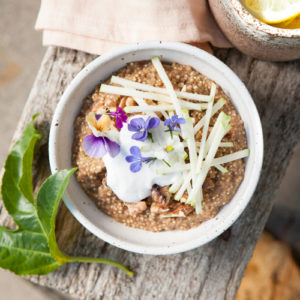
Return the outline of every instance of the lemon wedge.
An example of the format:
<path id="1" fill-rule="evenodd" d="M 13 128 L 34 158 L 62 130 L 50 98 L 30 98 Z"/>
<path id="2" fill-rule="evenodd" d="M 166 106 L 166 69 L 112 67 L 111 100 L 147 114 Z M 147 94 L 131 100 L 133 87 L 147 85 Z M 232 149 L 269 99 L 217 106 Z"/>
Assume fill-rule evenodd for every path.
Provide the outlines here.
<path id="1" fill-rule="evenodd" d="M 241 0 L 241 1 L 249 12 L 253 14 L 257 18 L 264 22 L 269 24 L 278 23 L 284 22 L 294 18 L 300 14 L 300 0 Z"/>
<path id="2" fill-rule="evenodd" d="M 300 15 L 297 16 L 297 17 L 289 19 L 289 20 L 280 23 L 272 24 L 272 25 L 280 28 L 287 29 L 300 29 Z"/>

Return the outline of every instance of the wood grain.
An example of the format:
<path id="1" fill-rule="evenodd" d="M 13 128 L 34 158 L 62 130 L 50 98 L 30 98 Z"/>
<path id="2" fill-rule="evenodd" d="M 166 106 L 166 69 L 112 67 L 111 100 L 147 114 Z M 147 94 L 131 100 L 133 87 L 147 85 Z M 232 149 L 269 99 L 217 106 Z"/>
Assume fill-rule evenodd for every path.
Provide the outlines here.
<path id="1" fill-rule="evenodd" d="M 112 267 L 94 264 L 69 264 L 46 276 L 32 276 L 27 279 L 35 283 L 52 288 L 79 299 L 215 299 L 234 299 L 238 287 L 247 264 L 270 212 L 275 194 L 300 135 L 300 61 L 285 63 L 273 63 L 260 61 L 246 56 L 235 50 L 215 50 L 215 55 L 232 68 L 247 86 L 257 106 L 262 120 L 265 146 L 265 155 L 262 174 L 256 191 L 246 210 L 232 227 L 230 235 L 223 239 L 219 238 L 200 248 L 180 254 L 164 256 L 154 256 L 135 254 L 113 247 L 98 239 L 82 227 L 70 214 L 62 203 L 57 218 L 57 235 L 60 248 L 69 254 L 111 258 L 122 262 L 137 273 L 134 278 L 127 277 L 124 273 Z M 37 147 L 34 169 L 34 181 L 36 188 L 49 173 L 47 143 L 50 123 L 55 108 L 64 90 L 73 78 L 94 56 L 72 50 L 61 48 L 49 48 L 47 51 L 19 123 L 13 140 L 17 140 L 34 113 L 40 112 L 36 124 L 43 136 Z M 0 216 L 0 223 L 11 227 L 11 221 L 3 207 Z"/>

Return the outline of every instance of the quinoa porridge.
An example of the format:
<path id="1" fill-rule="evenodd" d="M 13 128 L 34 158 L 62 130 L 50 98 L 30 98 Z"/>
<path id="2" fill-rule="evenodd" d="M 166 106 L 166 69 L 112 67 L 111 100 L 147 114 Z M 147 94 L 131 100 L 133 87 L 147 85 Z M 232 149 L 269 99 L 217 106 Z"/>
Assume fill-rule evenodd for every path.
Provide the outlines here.
<path id="1" fill-rule="evenodd" d="M 136 203 L 128 203 L 120 200 L 107 184 L 107 171 L 103 159 L 87 156 L 82 147 L 84 138 L 92 132 L 86 121 L 86 116 L 91 112 L 119 107 L 133 106 L 137 104 L 131 96 L 123 96 L 99 92 L 99 85 L 93 93 L 83 100 L 82 108 L 74 123 L 74 129 L 75 133 L 72 152 L 72 162 L 74 167 L 78 167 L 76 174 L 77 180 L 85 192 L 95 203 L 101 211 L 128 226 L 156 232 L 167 230 L 187 230 L 198 225 L 202 222 L 214 217 L 218 212 L 234 195 L 243 179 L 245 167 L 244 159 L 239 159 L 223 164 L 228 172 L 221 172 L 214 167 L 210 168 L 202 187 L 203 196 L 202 207 L 202 213 L 197 214 L 194 207 L 181 201 L 174 200 L 174 194 L 169 193 L 169 186 L 163 186 L 153 185 L 149 196 Z M 165 64 L 162 64 L 175 90 L 180 92 L 183 88 L 187 92 L 209 95 L 213 81 L 195 71 L 191 66 L 181 65 L 177 63 Z M 245 149 L 247 144 L 243 122 L 228 97 L 218 85 L 217 86 L 214 103 L 223 98 L 227 101 L 222 108 L 222 111 L 231 117 L 230 121 L 231 129 L 222 139 L 222 143 L 233 142 L 233 147 L 219 147 L 215 157 L 221 157 Z M 115 75 L 135 82 L 147 84 L 157 87 L 164 87 L 163 83 L 152 64 L 148 61 L 131 63 L 117 72 Z M 191 110 L 190 115 L 195 125 L 205 114 L 205 110 Z M 217 115 L 213 115 L 210 120 L 208 134 L 210 133 L 217 119 Z M 195 135 L 195 140 L 200 143 L 203 129 L 200 129 Z M 154 100 L 145 100 L 150 105 L 155 105 Z M 186 190 L 181 198 L 187 198 Z M 163 119 L 162 115 L 159 111 L 158 116 Z M 128 117 L 136 115 L 128 113 Z M 186 100 L 194 103 L 194 100 Z M 185 162 L 189 164 L 189 159 Z"/>

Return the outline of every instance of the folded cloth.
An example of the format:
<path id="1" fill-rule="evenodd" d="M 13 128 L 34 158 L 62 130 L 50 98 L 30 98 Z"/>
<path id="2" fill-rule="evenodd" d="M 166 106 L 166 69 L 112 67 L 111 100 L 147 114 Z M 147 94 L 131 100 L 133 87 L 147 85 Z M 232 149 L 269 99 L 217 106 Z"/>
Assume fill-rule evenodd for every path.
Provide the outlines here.
<path id="1" fill-rule="evenodd" d="M 51 45 L 67 47 L 95 54 L 100 54 L 114 48 L 125 44 L 148 40 L 162 40 L 186 42 L 195 44 L 207 50 L 210 49 L 208 42 L 217 47 L 230 47 L 230 44 L 217 26 L 211 14 L 206 0 L 62 0 L 41 0 L 41 5 L 35 28 L 36 30 L 43 31 L 43 45 L 47 46 Z"/>

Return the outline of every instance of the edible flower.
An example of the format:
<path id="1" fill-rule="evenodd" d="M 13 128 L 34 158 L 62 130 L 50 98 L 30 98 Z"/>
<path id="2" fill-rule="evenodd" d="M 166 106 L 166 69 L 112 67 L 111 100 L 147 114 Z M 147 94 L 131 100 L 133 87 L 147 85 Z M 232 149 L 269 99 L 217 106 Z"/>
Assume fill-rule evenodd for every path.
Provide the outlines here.
<path id="1" fill-rule="evenodd" d="M 85 153 L 89 156 L 95 158 L 101 158 L 108 152 L 112 158 L 119 154 L 120 150 L 120 145 L 115 142 L 111 141 L 109 138 L 101 136 L 97 137 L 92 134 L 85 137 L 83 143 L 83 148 Z"/>
<path id="2" fill-rule="evenodd" d="M 147 163 L 156 159 L 152 157 L 142 157 L 140 149 L 136 146 L 132 146 L 130 149 L 130 151 L 131 155 L 126 156 L 126 158 L 125 158 L 128 163 L 131 163 L 130 168 L 131 172 L 135 173 L 141 170 L 142 166 L 142 163 Z"/>
<path id="3" fill-rule="evenodd" d="M 104 156 L 108 152 L 112 158 L 119 154 L 120 150 L 119 144 L 113 141 L 109 137 L 113 137 L 113 131 L 117 129 L 113 130 L 111 117 L 105 114 L 99 115 L 94 112 L 90 112 L 86 117 L 86 120 L 93 134 L 89 135 L 84 138 L 83 145 L 83 149 L 86 154 L 91 157 L 96 158 L 100 158 Z"/>
<path id="4" fill-rule="evenodd" d="M 180 163 L 185 164 L 184 160 L 186 154 L 184 150 L 184 145 L 181 141 L 179 136 L 175 135 L 173 137 L 163 129 L 165 128 L 162 124 L 159 128 L 153 131 L 153 137 L 155 141 L 155 144 L 145 143 L 145 146 L 141 147 L 141 150 L 144 156 L 151 157 L 155 157 L 158 162 L 162 162 L 166 165 L 171 166 Z"/>
<path id="5" fill-rule="evenodd" d="M 153 117 L 149 117 L 145 120 L 142 118 L 138 118 L 132 119 L 128 125 L 128 130 L 136 133 L 132 135 L 132 139 L 144 142 L 147 138 L 149 134 L 150 139 L 152 136 L 147 130 L 155 128 L 159 126 L 160 122 L 159 118 Z"/>
<path id="6" fill-rule="evenodd" d="M 176 129 L 177 131 L 181 131 L 180 127 L 176 125 L 183 124 L 187 123 L 186 122 L 184 118 L 179 118 L 178 115 L 175 115 L 170 118 L 164 121 L 164 125 L 169 127 L 170 132 L 174 131 Z"/>
<path id="7" fill-rule="evenodd" d="M 169 153 L 170 152 L 174 151 L 174 147 L 172 145 L 168 145 L 165 149 L 165 151 Z"/>
<path id="8" fill-rule="evenodd" d="M 128 117 L 127 116 L 125 112 L 122 108 L 118 106 L 116 110 L 116 112 L 110 112 L 109 114 L 114 117 L 115 117 L 116 125 L 119 130 L 123 127 L 123 123 L 126 123 Z"/>
<path id="9" fill-rule="evenodd" d="M 97 114 L 94 112 L 90 112 L 86 117 L 86 121 L 87 121 L 90 128 L 95 136 L 98 137 L 102 135 L 102 132 L 109 131 L 112 127 L 113 122 L 109 116 L 105 114 Z"/>
<path id="10" fill-rule="evenodd" d="M 97 121 L 101 118 L 102 114 L 97 114 L 96 112 L 95 117 Z"/>

